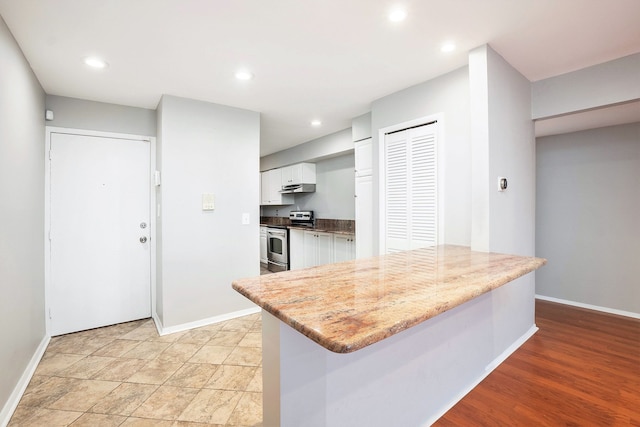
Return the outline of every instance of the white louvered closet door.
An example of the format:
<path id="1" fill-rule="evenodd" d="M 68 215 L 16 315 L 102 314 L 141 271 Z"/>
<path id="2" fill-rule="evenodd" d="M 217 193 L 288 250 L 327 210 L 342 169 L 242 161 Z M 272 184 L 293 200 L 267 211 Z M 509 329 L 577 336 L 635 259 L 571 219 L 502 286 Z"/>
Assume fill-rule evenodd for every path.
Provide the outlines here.
<path id="1" fill-rule="evenodd" d="M 385 219 L 385 246 L 388 253 L 437 245 L 437 169 L 436 140 L 437 122 L 385 135 Z"/>

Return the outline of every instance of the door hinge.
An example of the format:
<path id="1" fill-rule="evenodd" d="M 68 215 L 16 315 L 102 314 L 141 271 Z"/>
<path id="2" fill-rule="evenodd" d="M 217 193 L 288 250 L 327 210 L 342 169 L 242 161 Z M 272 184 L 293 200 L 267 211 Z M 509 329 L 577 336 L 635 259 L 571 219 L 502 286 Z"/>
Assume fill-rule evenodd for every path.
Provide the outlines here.
<path id="1" fill-rule="evenodd" d="M 52 150 L 49 150 L 49 160 L 52 160 Z"/>
<path id="2" fill-rule="evenodd" d="M 52 239 L 51 229 L 50 231 L 49 229 L 48 236 L 49 241 L 53 240 Z"/>
<path id="3" fill-rule="evenodd" d="M 49 309 L 49 314 L 48 312 L 49 316 L 49 319 L 52 319 L 52 316 L 51 309 Z"/>

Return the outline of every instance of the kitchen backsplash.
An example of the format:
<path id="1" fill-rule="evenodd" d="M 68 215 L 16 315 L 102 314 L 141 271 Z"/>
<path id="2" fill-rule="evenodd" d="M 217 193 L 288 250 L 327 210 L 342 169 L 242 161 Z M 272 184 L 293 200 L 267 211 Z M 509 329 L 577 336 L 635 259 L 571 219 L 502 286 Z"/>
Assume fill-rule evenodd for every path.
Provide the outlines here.
<path id="1" fill-rule="evenodd" d="M 265 216 L 261 216 L 260 219 L 260 224 L 267 225 L 275 225 L 288 226 L 290 225 L 290 221 L 288 217 L 283 217 Z"/>
<path id="2" fill-rule="evenodd" d="M 350 220 L 328 219 L 316 219 L 315 223 L 316 228 L 323 229 L 338 231 L 347 232 L 351 232 L 355 233 L 355 220 Z"/>

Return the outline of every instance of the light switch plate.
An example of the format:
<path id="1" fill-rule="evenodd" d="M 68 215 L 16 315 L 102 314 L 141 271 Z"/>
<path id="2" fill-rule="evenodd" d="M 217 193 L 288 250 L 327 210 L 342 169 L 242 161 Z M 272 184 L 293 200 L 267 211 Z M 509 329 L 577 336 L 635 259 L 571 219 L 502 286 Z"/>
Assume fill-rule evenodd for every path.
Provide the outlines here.
<path id="1" fill-rule="evenodd" d="M 208 193 L 203 193 L 202 196 L 202 210 L 205 211 L 210 211 L 215 209 L 214 194 Z"/>
<path id="2" fill-rule="evenodd" d="M 248 213 L 243 213 L 242 216 L 242 223 L 243 225 L 247 225 L 250 224 L 250 214 Z"/>

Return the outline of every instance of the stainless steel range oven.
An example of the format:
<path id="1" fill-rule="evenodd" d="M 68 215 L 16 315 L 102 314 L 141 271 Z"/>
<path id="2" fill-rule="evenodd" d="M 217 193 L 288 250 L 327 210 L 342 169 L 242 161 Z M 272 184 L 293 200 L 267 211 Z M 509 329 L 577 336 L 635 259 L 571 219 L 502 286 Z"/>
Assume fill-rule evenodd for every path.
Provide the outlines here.
<path id="1" fill-rule="evenodd" d="M 277 227 L 269 226 L 267 229 L 267 248 L 268 270 L 274 272 L 285 271 L 289 269 L 289 249 L 288 245 L 289 241 L 288 236 L 288 229 L 285 227 Z"/>

